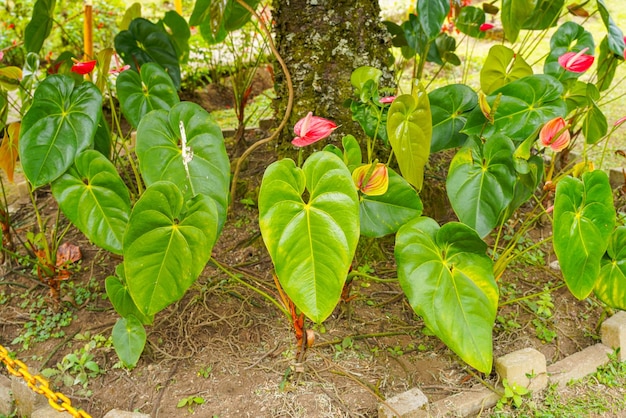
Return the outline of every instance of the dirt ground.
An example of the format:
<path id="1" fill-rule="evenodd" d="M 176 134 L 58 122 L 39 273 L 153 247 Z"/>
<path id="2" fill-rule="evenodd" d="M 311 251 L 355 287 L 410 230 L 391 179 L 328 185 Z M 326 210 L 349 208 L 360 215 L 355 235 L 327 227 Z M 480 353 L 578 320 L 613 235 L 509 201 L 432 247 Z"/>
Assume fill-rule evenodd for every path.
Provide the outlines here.
<path id="1" fill-rule="evenodd" d="M 260 236 L 256 210 L 237 201 L 214 251 L 212 260 L 184 298 L 156 316 L 154 325 L 147 328 L 148 344 L 136 368 L 131 371 L 120 368 L 114 350 L 105 344 L 90 351 L 104 374 L 89 379 L 86 388 L 81 385 L 66 386 L 55 380 L 56 387 L 96 418 L 115 408 L 143 412 L 155 417 L 197 416 L 202 417 L 376 417 L 378 403 L 417 385 L 433 402 L 479 383 L 473 372 L 427 330 L 408 304 L 395 278 L 393 238 L 363 243 L 358 249 L 356 264 L 381 280 L 355 279 L 351 289 L 352 300 L 339 306 L 323 326 L 315 326 L 315 344 L 307 352 L 302 372 L 294 374 L 296 342 L 289 320 L 269 301 L 223 272 L 216 264 L 224 266 L 243 281 L 277 298 L 270 260 Z M 122 259 L 92 246 L 81 234 L 72 228 L 64 240 L 79 246 L 83 255 L 81 266 L 62 287 L 61 303 L 55 304 L 30 268 L 4 263 L 0 280 L 0 343 L 35 370 L 53 367 L 67 355 L 86 344 L 74 338 L 80 334 L 109 336 L 117 317 L 104 293 L 104 280 Z M 602 310 L 593 300 L 576 301 L 564 287 L 552 292 L 553 317 L 543 320 L 544 328 L 556 334 L 550 343 L 538 338 L 533 307 L 538 298 L 502 306 L 494 332 L 494 358 L 521 348 L 536 347 L 552 363 L 597 342 L 597 327 Z M 562 282 L 558 274 L 545 265 L 514 264 L 501 279 L 501 302 L 534 294 Z M 67 311 L 72 319 L 61 335 L 23 350 L 21 343 L 12 343 L 32 320 L 33 302 L 44 298 L 48 316 Z M 242 187 L 240 195 L 255 199 L 263 170 L 275 158 L 272 147 L 255 151 L 241 176 Z M 21 236 L 35 227 L 29 203 L 16 203 L 11 217 Z M 38 191 L 38 202 L 52 215 L 55 205 L 49 191 Z M 439 208 L 434 216 L 426 203 L 426 216 L 447 217 L 450 212 Z M 194 396 L 203 402 L 178 407 L 179 402 Z M 439 189 L 433 185 L 427 192 L 435 202 Z M 247 142 L 257 141 L 262 133 L 251 132 Z M 538 224 L 535 234 L 548 234 L 548 230 Z M 371 244 L 373 249 L 364 256 L 364 248 Z M 494 376 L 480 376 L 494 383 Z"/>

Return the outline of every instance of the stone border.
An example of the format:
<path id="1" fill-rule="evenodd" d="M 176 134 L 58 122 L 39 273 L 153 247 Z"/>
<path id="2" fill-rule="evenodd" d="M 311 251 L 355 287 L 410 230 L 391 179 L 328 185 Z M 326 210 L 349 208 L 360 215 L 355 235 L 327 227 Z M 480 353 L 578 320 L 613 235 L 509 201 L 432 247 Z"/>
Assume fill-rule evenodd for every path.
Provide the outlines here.
<path id="1" fill-rule="evenodd" d="M 602 342 L 584 349 L 548 366 L 544 355 L 533 348 L 521 349 L 496 359 L 495 368 L 501 380 L 507 379 L 509 383 L 525 387 L 534 392 L 540 392 L 549 385 L 556 384 L 563 388 L 569 381 L 582 379 L 610 361 L 609 355 L 616 349 L 620 348 L 619 361 L 626 361 L 626 311 L 620 311 L 602 323 L 601 330 Z M 501 396 L 482 385 L 478 385 L 470 390 L 455 394 L 431 404 L 421 390 L 415 388 L 391 398 L 379 405 L 378 418 L 393 418 L 464 417 L 477 414 L 482 410 L 494 407 Z"/>

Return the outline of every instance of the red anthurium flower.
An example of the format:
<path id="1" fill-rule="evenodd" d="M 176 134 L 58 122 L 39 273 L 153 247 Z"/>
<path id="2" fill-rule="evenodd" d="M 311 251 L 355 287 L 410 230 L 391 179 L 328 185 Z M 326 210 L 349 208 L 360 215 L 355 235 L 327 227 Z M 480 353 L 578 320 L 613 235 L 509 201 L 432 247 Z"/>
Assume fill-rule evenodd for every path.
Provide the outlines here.
<path id="1" fill-rule="evenodd" d="M 624 50 L 624 58 L 626 61 L 626 47 Z M 626 35 L 624 38 L 624 42 L 626 45 Z"/>
<path id="2" fill-rule="evenodd" d="M 562 55 L 558 59 L 558 61 L 561 66 L 568 71 L 573 72 L 581 73 L 586 71 L 593 64 L 595 57 L 592 55 L 586 55 L 585 52 L 590 48 L 585 48 L 578 52 L 568 52 Z"/>
<path id="3" fill-rule="evenodd" d="M 490 23 L 484 23 L 480 25 L 479 30 L 483 32 L 493 29 L 494 25 Z"/>
<path id="4" fill-rule="evenodd" d="M 546 123 L 541 130 L 539 136 L 541 143 L 544 147 L 550 147 L 556 152 L 560 152 L 569 145 L 570 139 L 570 134 L 565 121 L 562 117 L 557 117 Z"/>
<path id="5" fill-rule="evenodd" d="M 96 60 L 91 60 L 93 61 L 78 62 L 73 65 L 71 69 L 71 71 L 78 74 L 83 75 L 90 73 L 94 69 L 96 64 Z"/>
<path id="6" fill-rule="evenodd" d="M 391 103 L 395 100 L 396 96 L 386 96 L 388 97 L 383 97 L 379 99 L 379 102 L 382 104 L 386 104 Z"/>
<path id="7" fill-rule="evenodd" d="M 356 187 L 364 194 L 371 196 L 383 195 L 387 192 L 389 180 L 388 175 L 388 170 L 386 165 L 378 162 L 373 168 L 371 163 L 358 167 L 353 171 L 352 176 Z M 367 180 L 366 178 L 369 172 L 369 177 Z"/>
<path id="8" fill-rule="evenodd" d="M 4 53 L 3 51 L 0 51 L 0 61 L 3 59 Z"/>
<path id="9" fill-rule="evenodd" d="M 320 117 L 314 116 L 309 112 L 306 117 L 299 120 L 294 127 L 294 133 L 298 136 L 292 140 L 292 144 L 298 147 L 304 147 L 327 137 L 337 128 L 337 125 L 331 121 Z"/>

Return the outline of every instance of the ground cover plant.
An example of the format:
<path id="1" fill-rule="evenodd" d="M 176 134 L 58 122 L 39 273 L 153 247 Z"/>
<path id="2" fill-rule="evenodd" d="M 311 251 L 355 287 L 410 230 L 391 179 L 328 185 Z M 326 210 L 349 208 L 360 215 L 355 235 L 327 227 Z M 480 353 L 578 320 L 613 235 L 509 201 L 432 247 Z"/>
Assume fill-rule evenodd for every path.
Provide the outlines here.
<path id="1" fill-rule="evenodd" d="M 586 6 L 544 1 L 525 8 L 507 0 L 496 6 L 420 1 L 402 23 L 386 22 L 398 54 L 412 63 L 410 88 L 403 94 L 381 84 L 382 70 L 368 65 L 353 69 L 351 81 L 355 94 L 346 102 L 361 129 L 336 139 L 314 153 L 306 150 L 334 137 L 339 127 L 322 115 L 306 114 L 293 128 L 295 158 L 254 162 L 261 175 L 246 180 L 259 187 L 240 197 L 237 179 L 242 163 L 285 128 L 286 114 L 273 134 L 244 151 L 245 112 L 260 57 L 245 68 L 239 59 L 231 73 L 238 129 L 229 151 L 238 156 L 234 171 L 220 127 L 203 107 L 178 97 L 183 81 L 182 65 L 189 60 L 193 25 L 207 44 L 218 44 L 253 18 L 256 33 L 276 56 L 276 70 L 285 71 L 255 1 L 195 2 L 187 20 L 171 10 L 151 22 L 134 6 L 127 11 L 113 48 L 100 48 L 93 57 L 81 58 L 71 46 L 43 68 L 42 48 L 58 25 L 56 3 L 38 0 L 23 31 L 23 62 L 1 67 L 3 111 L 2 167 L 11 181 L 17 164 L 27 181 L 33 227 L 21 227 L 5 203 L 3 210 L 3 254 L 16 273 L 31 271 L 50 291 L 49 310 L 36 306 L 43 318 L 28 325 L 48 334 L 72 321 L 68 315 L 50 315 L 50 310 L 64 310 L 66 292 L 77 306 L 98 302 L 69 286 L 83 256 L 76 246 L 61 245 L 78 230 L 97 248 L 99 289 L 118 316 L 106 337 L 88 338 L 82 349 L 66 355 L 47 375 L 87 392 L 88 382 L 104 372 L 92 353 L 96 348 L 120 360 L 115 366 L 133 370 L 145 355 L 191 360 L 179 350 L 199 351 L 195 342 L 177 342 L 178 355 L 163 349 L 163 325 L 188 321 L 192 328 L 230 322 L 227 315 L 211 319 L 210 299 L 227 293 L 245 299 L 247 312 L 232 317 L 249 319 L 255 309 L 271 309 L 293 328 L 295 350 L 283 352 L 289 363 L 278 386 L 297 391 L 316 348 L 333 347 L 335 360 L 347 355 L 364 356 L 359 334 L 320 342 L 333 315 L 350 317 L 356 297 L 381 308 L 385 303 L 354 287 L 399 285 L 397 294 L 412 310 L 399 307 L 409 339 L 386 347 L 391 359 L 410 351 L 426 352 L 439 341 L 465 363 L 469 373 L 491 374 L 494 355 L 494 329 L 513 331 L 519 323 L 508 305 L 521 303 L 531 314 L 537 339 L 549 343 L 555 339 L 553 293 L 567 290 L 573 299 L 591 302 L 606 313 L 626 306 L 626 229 L 620 200 L 616 200 L 608 176 L 587 157 L 587 147 L 607 144 L 624 120 L 608 121 L 600 104 L 613 85 L 616 68 L 624 61 L 624 36 L 602 0 Z M 429 90 L 428 67 L 436 75 L 447 66 L 461 66 L 456 35 L 465 42 L 482 42 L 494 29 L 492 19 L 501 21 L 506 42 L 494 43 L 480 69 L 479 86 L 457 83 Z M 522 296 L 503 280 L 509 267 L 538 251 L 555 252 L 564 285 L 544 282 L 538 292 Z M 255 224 L 256 258 L 262 238 L 270 280 L 245 270 L 241 261 L 220 262 L 215 242 L 228 242 L 229 216 L 234 226 Z M 427 210 L 425 171 L 443 154 L 449 156 L 442 185 L 454 219 L 434 219 Z M 205 407 L 205 393 L 186 393 L 173 405 L 192 413 Z M 550 48 L 536 65 L 528 63 L 536 41 L 550 30 Z M 585 19 L 599 16 L 604 32 L 599 41 L 585 27 Z M 565 154 L 577 143 L 584 144 L 581 159 L 570 162 Z M 213 367 L 204 363 L 195 376 L 210 379 Z M 368 338 L 392 338 L 396 332 L 365 332 Z M 27 348 L 37 340 L 25 335 L 12 341 Z M 250 246 L 250 241 L 233 242 L 231 250 Z M 524 243 L 538 229 L 544 239 Z M 204 306 L 204 321 L 190 321 Z M 380 397 L 376 384 L 364 388 Z M 378 356 L 377 347 L 370 347 L 368 356 Z M 9 107 L 19 120 L 9 122 Z M 354 377 L 338 367 L 335 373 Z M 43 212 L 52 203 L 54 213 Z"/>

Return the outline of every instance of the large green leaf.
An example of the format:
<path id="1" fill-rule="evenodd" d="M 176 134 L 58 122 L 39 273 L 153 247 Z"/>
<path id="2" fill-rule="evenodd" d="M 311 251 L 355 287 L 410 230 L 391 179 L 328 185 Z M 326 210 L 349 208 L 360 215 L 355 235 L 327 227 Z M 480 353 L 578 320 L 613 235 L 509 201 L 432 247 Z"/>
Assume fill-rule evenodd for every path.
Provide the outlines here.
<path id="1" fill-rule="evenodd" d="M 131 209 L 129 192 L 113 164 L 99 152 L 94 150 L 86 150 L 77 156 L 74 166 L 52 184 L 52 192 L 61 209 L 68 219 L 96 245 L 117 254 L 122 254 L 122 239 L 127 224 Z"/>
<path id="2" fill-rule="evenodd" d="M 76 85 L 71 77 L 59 75 L 53 75 L 46 78 L 35 91 L 33 103 L 23 119 L 19 142 L 21 163 L 26 176 L 34 187 L 39 187 L 57 179 L 72 165 L 77 154 L 93 145 L 93 139 L 101 116 L 102 98 L 100 91 L 92 83 L 86 82 Z"/>
<path id="3" fill-rule="evenodd" d="M 396 236 L 395 256 L 398 266 L 398 277 L 401 286 L 415 312 L 422 316 L 426 325 L 451 349 L 471 366 L 485 373 L 490 373 L 492 365 L 492 330 L 498 304 L 498 290 L 493 274 L 493 262 L 486 254 L 487 246 L 472 229 L 460 223 L 450 222 L 441 227 L 431 218 L 420 217 L 401 227 Z"/>
<path id="4" fill-rule="evenodd" d="M 516 178 L 512 156 L 515 149 L 510 139 L 500 134 L 494 134 L 483 145 L 477 137 L 470 138 L 466 144 L 455 156 L 450 164 L 446 185 L 448 196 L 452 206 L 460 221 L 476 230 L 481 237 L 486 236 L 498 223 L 504 211 L 512 200 Z"/>
<path id="5" fill-rule="evenodd" d="M 417 1 L 417 8 L 420 24 L 426 36 L 430 40 L 432 40 L 438 36 L 441 31 L 441 28 L 444 20 L 450 9 L 450 2 L 447 0 L 430 0 L 426 1 Z"/>
<path id="6" fill-rule="evenodd" d="M 502 45 L 495 45 L 490 48 L 488 55 L 480 73 L 480 83 L 482 91 L 486 94 L 490 94 L 505 85 L 511 82 L 533 74 L 533 70 L 520 55 L 515 53 L 512 49 Z"/>
<path id="7" fill-rule="evenodd" d="M 473 89 L 463 84 L 452 84 L 434 90 L 428 94 L 432 116 L 432 137 L 430 151 L 432 153 L 445 149 L 461 146 L 468 136 L 460 132 L 465 125 L 467 118 L 467 113 L 476 107 L 478 101 L 477 96 Z"/>
<path id="8" fill-rule="evenodd" d="M 609 306 L 616 309 L 626 310 L 626 226 L 620 226 L 613 231 L 607 251 L 601 262 L 600 278 L 599 278 L 594 291 L 597 297 Z"/>
<path id="9" fill-rule="evenodd" d="M 376 238 L 397 232 L 400 227 L 408 221 L 421 215 L 423 208 L 422 203 L 416 191 L 405 179 L 389 168 L 388 170 L 389 180 L 388 190 L 385 194 L 378 196 L 373 196 L 363 195 L 360 204 L 360 225 L 361 235 Z"/>
<path id="10" fill-rule="evenodd" d="M 609 50 L 620 57 L 624 57 L 624 49 L 625 45 L 623 32 L 616 24 L 611 17 L 604 1 L 605 0 L 597 0 L 597 6 L 603 22 L 607 30 L 608 46 Z"/>
<path id="11" fill-rule="evenodd" d="M 56 3 L 56 0 L 37 0 L 33 8 L 32 18 L 27 25 L 24 32 L 24 47 L 27 52 L 39 53 L 45 40 L 49 35 L 53 26 L 54 20 L 54 11 Z"/>
<path id="12" fill-rule="evenodd" d="M 299 309 L 310 319 L 319 323 L 330 315 L 338 302 L 354 255 L 359 236 L 359 209 L 357 192 L 348 169 L 340 158 L 329 152 L 321 151 L 311 155 L 300 170 L 291 159 L 280 160 L 270 165 L 264 174 L 259 195 L 259 217 L 260 229 L 266 246 L 274 264 L 277 276 L 283 289 Z M 309 198 L 302 199 L 306 188 Z"/>
<path id="13" fill-rule="evenodd" d="M 115 38 L 115 48 L 121 56 L 126 64 L 129 64 L 134 70 L 139 71 L 139 67 L 148 62 L 155 62 L 165 69 L 171 78 L 177 89 L 181 86 L 181 77 L 178 53 L 175 45 L 168 34 L 162 26 L 153 23 L 143 18 L 137 18 L 132 21 L 128 29 L 117 34 Z"/>
<path id="14" fill-rule="evenodd" d="M 583 134 L 585 138 L 585 142 L 589 144 L 594 144 L 603 138 L 604 138 L 608 131 L 608 123 L 606 117 L 600 108 L 593 101 L 584 116 L 582 130 L 583 128 Z"/>
<path id="15" fill-rule="evenodd" d="M 534 133 L 537 127 L 558 116 L 564 117 L 566 113 L 566 105 L 561 96 L 563 88 L 562 84 L 553 77 L 546 75 L 532 75 L 512 82 L 495 91 L 487 97 L 487 101 L 492 108 L 500 95 L 499 103 L 496 108 L 493 125 L 488 123 L 480 108 L 476 107 L 469 115 L 464 132 L 471 135 L 481 134 L 487 137 L 496 133 L 502 133 L 517 142 L 524 140 Z"/>
<path id="16" fill-rule="evenodd" d="M 424 168 L 429 156 L 433 125 L 428 95 L 421 85 L 416 89 L 416 95 L 401 95 L 396 98 L 389 109 L 387 124 L 387 133 L 402 175 L 408 182 L 420 190 L 422 186 Z"/>
<path id="17" fill-rule="evenodd" d="M 141 120 L 137 130 L 136 151 L 142 175 L 147 185 L 163 180 L 171 181 L 179 187 L 187 200 L 198 194 L 208 195 L 216 202 L 218 210 L 220 230 L 224 223 L 227 209 L 230 174 L 229 162 L 220 128 L 209 114 L 197 104 L 189 102 L 182 102 L 173 106 L 169 111 L 157 110 L 150 113 Z M 183 156 L 183 132 L 186 139 L 186 149 Z"/>
<path id="18" fill-rule="evenodd" d="M 612 197 L 612 192 L 607 175 L 601 169 L 583 174 L 582 181 L 571 177 L 566 177 L 558 182 L 555 195 L 553 229 L 553 244 L 566 284 L 574 296 L 581 300 L 587 297 L 595 287 L 600 273 L 601 259 L 608 247 L 610 236 L 615 224 L 616 215 Z"/>
<path id="19" fill-rule="evenodd" d="M 522 26 L 523 29 L 538 30 L 542 30 L 547 29 L 556 25 L 560 16 L 563 7 L 565 2 L 564 0 L 533 0 L 536 4 L 532 13 L 524 22 Z"/>
<path id="20" fill-rule="evenodd" d="M 122 72 L 118 77 L 116 81 L 116 88 L 120 104 L 121 111 L 132 126 L 136 128 L 143 117 L 152 110 L 159 109 L 168 110 L 180 101 L 175 87 L 172 80 L 159 64 L 150 62 L 143 65 L 140 73 L 130 70 Z"/>
<path id="21" fill-rule="evenodd" d="M 185 201 L 177 185 L 167 181 L 160 181 L 149 186 L 133 208 L 124 237 L 124 269 L 129 291 L 139 310 L 146 315 L 153 315 L 174 302 L 180 299 L 197 278 L 209 259 L 217 236 L 218 226 L 217 212 L 214 201 L 206 195 L 199 195 Z"/>
<path id="22" fill-rule="evenodd" d="M 125 318 L 119 318 L 112 330 L 112 340 L 116 353 L 125 366 L 132 368 L 137 364 L 145 345 L 146 339 L 146 332 L 142 324 L 138 319 L 131 315 Z"/>
<path id="23" fill-rule="evenodd" d="M 594 55 L 594 42 L 592 34 L 584 29 L 582 26 L 574 22 L 564 22 L 553 35 L 550 41 L 550 52 L 544 63 L 544 74 L 552 75 L 562 81 L 577 78 L 584 73 L 571 72 L 564 69 L 558 62 L 558 58 L 562 55 L 568 52 L 577 52 L 581 51 L 585 48 L 589 48 L 587 54 Z"/>
<path id="24" fill-rule="evenodd" d="M 478 38 L 482 38 L 485 36 L 485 32 L 480 30 L 481 25 L 485 23 L 485 12 L 480 8 L 472 6 L 467 6 L 461 8 L 455 23 L 456 28 L 461 32 L 472 37 Z"/>
<path id="25" fill-rule="evenodd" d="M 124 274 L 124 268 L 122 263 L 116 267 L 116 274 L 121 277 L 109 276 L 105 279 L 105 287 L 107 295 L 116 312 L 123 317 L 133 316 L 140 320 L 141 323 L 145 325 L 152 325 L 154 317 L 152 316 L 144 315 L 137 307 L 131 296 L 125 283 Z"/>
<path id="26" fill-rule="evenodd" d="M 209 44 L 221 42 L 225 37 L 227 33 L 240 28 L 250 20 L 251 14 L 242 6 L 237 1 L 231 0 L 197 0 L 188 23 L 193 26 L 199 25 L 201 28 L 201 34 Z M 259 0 L 245 0 L 243 1 L 254 10 L 258 4 Z"/>
<path id="27" fill-rule="evenodd" d="M 604 37 L 601 41 L 598 54 L 597 69 L 598 79 L 596 83 L 599 91 L 604 91 L 610 88 L 612 84 L 618 64 L 621 62 L 622 57 L 615 54 L 608 48 L 608 37 Z"/>
<path id="28" fill-rule="evenodd" d="M 501 16 L 504 32 L 508 41 L 515 43 L 524 22 L 532 15 L 536 0 L 502 0 L 502 5 Z"/>
<path id="29" fill-rule="evenodd" d="M 176 12 L 172 10 L 166 12 L 164 18 L 159 23 L 166 27 L 170 34 L 171 39 L 175 45 L 179 62 L 186 63 L 189 57 L 189 45 L 188 41 L 191 36 L 191 32 L 186 20 Z"/>

